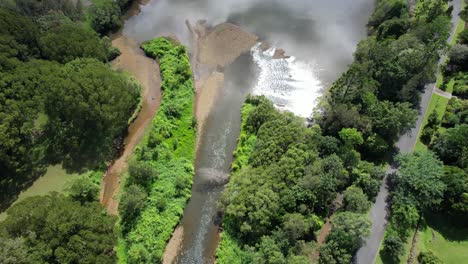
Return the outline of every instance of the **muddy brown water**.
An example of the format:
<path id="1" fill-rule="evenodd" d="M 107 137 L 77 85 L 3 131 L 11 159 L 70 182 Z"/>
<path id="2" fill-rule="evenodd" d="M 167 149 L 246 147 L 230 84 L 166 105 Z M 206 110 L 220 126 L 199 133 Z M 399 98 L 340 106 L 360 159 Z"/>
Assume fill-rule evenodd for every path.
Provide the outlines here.
<path id="1" fill-rule="evenodd" d="M 352 61 L 352 55 L 359 40 L 366 36 L 365 25 L 374 7 L 374 0 L 292 0 L 288 1 L 272 0 L 152 0 L 142 7 L 140 13 L 129 18 L 124 25 L 123 34 L 140 42 L 162 35 L 175 36 L 193 52 L 190 33 L 187 27 L 186 20 L 193 24 L 199 20 L 206 20 L 208 25 L 230 22 L 240 26 L 244 29 L 259 36 L 261 40 L 273 46 L 283 48 L 287 54 L 295 57 L 302 63 L 294 64 L 289 60 L 278 63 L 266 55 L 262 57 L 265 61 L 257 63 L 249 53 L 243 55 L 230 65 L 224 67 L 224 84 L 203 127 L 196 159 L 196 171 L 191 199 L 185 210 L 181 224 L 183 235 L 175 262 L 180 263 L 213 263 L 213 255 L 218 243 L 218 226 L 216 225 L 217 203 L 229 175 L 229 170 L 239 131 L 241 106 L 247 94 L 261 81 L 267 86 L 262 91 L 266 94 L 270 92 L 281 95 L 288 92 L 283 86 L 297 81 L 287 76 L 297 76 L 302 77 L 309 74 L 308 67 L 314 68 L 313 75 L 316 80 L 314 89 L 324 89 L 340 75 Z M 301 86 L 292 85 L 292 89 L 308 89 L 306 84 Z M 268 91 L 269 81 L 273 87 L 280 87 L 274 91 Z M 275 70 L 265 72 L 265 65 Z M 305 70 L 294 67 L 306 65 Z M 310 98 L 312 108 L 314 98 Z"/>

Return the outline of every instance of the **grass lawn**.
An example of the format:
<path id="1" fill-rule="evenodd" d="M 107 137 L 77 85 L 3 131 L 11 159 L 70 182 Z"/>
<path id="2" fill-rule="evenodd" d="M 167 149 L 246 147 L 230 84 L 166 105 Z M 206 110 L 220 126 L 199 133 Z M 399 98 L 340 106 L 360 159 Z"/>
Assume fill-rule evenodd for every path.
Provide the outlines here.
<path id="1" fill-rule="evenodd" d="M 17 200 L 12 204 L 15 204 L 29 197 L 40 195 L 45 195 L 51 192 L 63 192 L 67 186 L 67 183 L 83 175 L 88 175 L 89 173 L 80 174 L 74 173 L 69 173 L 63 169 L 61 165 L 52 165 L 47 168 L 46 173 L 41 177 L 36 180 L 29 188 L 20 193 Z M 4 220 L 7 216 L 4 211 L 0 216 L 0 221 Z"/>
<path id="2" fill-rule="evenodd" d="M 423 150 L 427 148 L 420 140 L 420 136 L 422 131 L 426 124 L 427 124 L 429 115 L 435 110 L 437 113 L 440 119 L 442 118 L 445 112 L 446 107 L 448 103 L 449 99 L 441 96 L 437 94 L 433 94 L 423 121 L 421 129 L 419 132 L 418 136 L 418 140 L 415 147 L 415 151 L 418 151 Z"/>
<path id="3" fill-rule="evenodd" d="M 461 227 L 452 221 L 456 218 L 445 215 L 426 215 L 427 226 L 421 229 L 417 246 L 417 253 L 430 250 L 446 264 L 450 264 L 467 263 L 468 257 L 468 227 Z"/>

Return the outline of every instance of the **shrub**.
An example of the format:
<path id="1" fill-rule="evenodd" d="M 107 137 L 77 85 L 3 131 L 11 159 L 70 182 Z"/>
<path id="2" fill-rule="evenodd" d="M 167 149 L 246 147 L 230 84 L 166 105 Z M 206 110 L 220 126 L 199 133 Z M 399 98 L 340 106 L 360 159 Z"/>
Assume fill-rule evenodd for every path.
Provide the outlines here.
<path id="1" fill-rule="evenodd" d="M 81 178 L 74 180 L 71 185 L 68 189 L 69 196 L 73 198 L 73 199 L 82 203 L 96 201 L 98 200 L 98 195 L 100 190 L 99 186 L 92 182 L 91 178 L 87 177 L 81 177 Z"/>
<path id="2" fill-rule="evenodd" d="M 418 257 L 418 260 L 419 264 L 442 264 L 443 262 L 431 251 L 427 251 L 425 252 L 421 252 Z"/>
<path id="3" fill-rule="evenodd" d="M 122 23 L 120 19 L 121 12 L 119 5 L 115 2 L 111 0 L 100 0 L 95 3 L 89 7 L 89 17 L 92 27 L 99 33 L 103 35 L 111 31 L 111 32 L 116 30 L 121 27 Z"/>

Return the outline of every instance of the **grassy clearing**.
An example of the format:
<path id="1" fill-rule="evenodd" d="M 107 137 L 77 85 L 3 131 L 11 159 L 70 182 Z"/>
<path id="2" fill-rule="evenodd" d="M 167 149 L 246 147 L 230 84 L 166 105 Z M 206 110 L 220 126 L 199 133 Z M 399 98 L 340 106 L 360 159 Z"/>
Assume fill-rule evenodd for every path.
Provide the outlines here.
<path id="1" fill-rule="evenodd" d="M 448 103 L 449 99 L 441 96 L 437 94 L 433 94 L 430 101 L 427 111 L 426 111 L 422 125 L 418 135 L 418 139 L 415 147 L 415 151 L 419 151 L 428 148 L 420 141 L 420 137 L 422 130 L 426 125 L 427 124 L 429 115 L 434 111 L 436 111 L 439 117 L 441 120 L 445 112 L 446 107 Z"/>
<path id="2" fill-rule="evenodd" d="M 460 227 L 451 220 L 456 218 L 445 215 L 428 215 L 426 218 L 428 222 L 425 228 L 421 228 L 419 234 L 419 238 L 417 246 L 417 253 L 430 250 L 445 263 L 450 264 L 465 263 L 468 259 L 468 227 Z"/>
<path id="3" fill-rule="evenodd" d="M 155 58 L 159 61 L 161 71 L 163 96 L 159 111 L 153 120 L 148 133 L 135 150 L 135 156 L 137 160 L 151 165 L 156 171 L 158 175 L 157 179 L 151 184 L 145 206 L 128 233 L 123 235 L 127 243 L 120 242 L 119 249 L 120 263 L 127 257 L 127 263 L 159 263 L 173 231 L 183 214 L 184 208 L 191 195 L 191 189 L 194 173 L 193 163 L 195 156 L 195 150 L 196 124 L 193 113 L 194 97 L 195 99 L 191 68 L 188 59 L 187 51 L 183 46 L 168 38 L 157 38 L 148 42 L 143 43 L 142 47 L 148 56 Z"/>
<path id="4" fill-rule="evenodd" d="M 35 181 L 29 188 L 20 193 L 17 200 L 13 203 L 10 207 L 14 204 L 20 202 L 29 197 L 48 194 L 52 192 L 56 192 L 63 193 L 68 185 L 69 182 L 82 176 L 88 176 L 93 173 L 87 172 L 81 174 L 75 173 L 70 173 L 63 169 L 61 165 L 50 165 L 47 169 L 46 173 Z M 0 216 L 0 221 L 4 220 L 7 215 L 4 211 Z"/>

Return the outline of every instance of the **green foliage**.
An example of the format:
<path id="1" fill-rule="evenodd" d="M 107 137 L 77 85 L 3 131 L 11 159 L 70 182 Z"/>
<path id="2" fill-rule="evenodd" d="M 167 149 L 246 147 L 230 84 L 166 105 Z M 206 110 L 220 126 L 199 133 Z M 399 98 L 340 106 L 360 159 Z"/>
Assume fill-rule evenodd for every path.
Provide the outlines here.
<path id="1" fill-rule="evenodd" d="M 24 238 L 24 244 L 20 246 L 14 254 L 22 256 L 21 249 L 28 251 L 27 263 L 115 263 L 116 259 L 113 249 L 116 244 L 117 238 L 114 228 L 116 219 L 105 214 L 102 207 L 97 203 L 89 203 L 82 205 L 78 202 L 64 196 L 54 193 L 47 196 L 31 197 L 15 205 L 8 210 L 8 217 L 0 225 L 0 240 L 7 239 L 19 240 L 14 243 L 21 243 Z"/>
<path id="2" fill-rule="evenodd" d="M 358 153 L 352 148 L 364 142 L 361 133 L 355 129 L 343 129 L 339 135 L 346 144 L 340 147 L 340 139 L 322 135 L 319 126 L 306 128 L 301 120 L 288 113 L 280 113 L 272 107 L 271 103 L 263 97 L 249 97 L 242 109 L 242 126 L 235 157 L 231 179 L 222 196 L 224 212 L 222 239 L 217 254 L 219 263 L 301 263 L 304 259 L 309 243 L 314 240 L 314 232 L 322 227 L 324 221 L 318 216 L 326 216 L 337 193 L 354 183 L 365 186 L 372 200 L 379 187 L 382 174 L 372 163 L 362 162 L 357 154 L 355 162 L 348 162 L 348 153 Z M 365 211 L 370 204 L 366 195 L 359 187 L 351 187 L 347 196 L 350 206 L 359 207 L 355 210 Z M 342 250 L 344 259 L 350 260 L 355 246 Z M 339 251 L 333 246 L 335 242 L 330 242 L 330 252 Z M 360 243 L 357 238 L 349 239 L 349 243 Z M 358 232 L 365 232 L 358 223 Z M 241 260 L 234 257 L 242 254 Z M 357 223 L 364 219 L 357 217 Z M 347 163 L 357 163 L 347 167 Z"/>
<path id="3" fill-rule="evenodd" d="M 466 139 L 468 138 L 468 124 L 463 124 L 455 127 L 447 129 L 438 136 L 430 147 L 446 164 L 453 164 L 465 168 L 468 166 L 468 143 Z"/>
<path id="4" fill-rule="evenodd" d="M 122 222 L 125 224 L 124 229 L 125 233 L 130 226 L 143 208 L 144 208 L 147 197 L 147 195 L 144 188 L 138 185 L 131 185 L 126 188 L 120 200 L 119 207 L 119 211 L 122 218 Z"/>
<path id="5" fill-rule="evenodd" d="M 380 0 L 377 5 L 370 19 L 367 26 L 376 28 L 384 22 L 393 18 L 398 18 L 406 15 L 407 12 L 406 1 L 400 0 Z"/>
<path id="6" fill-rule="evenodd" d="M 34 0 L 16 0 L 16 10 L 20 13 L 27 16 L 34 17 L 39 17 L 43 16 L 47 14 L 51 11 L 60 11 L 68 17 L 73 20 L 78 20 L 82 17 L 83 13 L 83 9 L 82 4 L 80 0 L 76 1 L 68 0 L 44 0 L 40 1 Z"/>
<path id="7" fill-rule="evenodd" d="M 40 17 L 36 20 L 41 31 L 46 32 L 52 29 L 53 29 L 57 28 L 66 24 L 71 24 L 73 23 L 70 18 L 69 18 L 61 11 L 51 10 L 46 14 Z"/>
<path id="8" fill-rule="evenodd" d="M 335 215 L 332 220 L 332 229 L 326 240 L 326 244 L 320 249 L 320 259 L 319 263 L 324 264 L 333 263 L 342 264 L 351 262 L 351 257 L 362 245 L 364 241 L 363 239 L 370 234 L 370 221 L 368 220 L 366 215 L 349 212 L 342 212 Z"/>
<path id="9" fill-rule="evenodd" d="M 39 31 L 37 27 L 31 19 L 27 17 L 11 11 L 5 10 L 0 8 L 0 36 L 4 35 L 12 37 L 16 43 L 16 50 L 21 51 L 19 54 L 19 58 L 23 60 L 27 59 L 28 56 L 35 55 L 38 53 L 38 35 Z"/>
<path id="10" fill-rule="evenodd" d="M 443 262 L 431 251 L 427 251 L 425 252 L 421 252 L 418 256 L 418 263 L 421 264 L 443 264 Z"/>
<path id="11" fill-rule="evenodd" d="M 393 261 L 393 263 L 399 263 L 400 261 L 400 257 L 404 256 L 405 250 L 405 244 L 403 240 L 396 234 L 393 232 L 387 231 L 383 244 L 382 254 L 386 257 Z"/>
<path id="12" fill-rule="evenodd" d="M 450 64 L 456 65 L 462 69 L 467 69 L 468 65 L 468 47 L 467 45 L 455 44 L 450 50 L 448 54 Z"/>
<path id="13" fill-rule="evenodd" d="M 361 188 L 354 186 L 350 186 L 344 191 L 343 196 L 344 202 L 344 206 L 347 211 L 350 211 L 360 213 L 364 213 L 369 209 L 371 205 L 366 196 Z"/>
<path id="14" fill-rule="evenodd" d="M 139 87 L 127 77 L 113 70 L 108 66 L 94 59 L 77 59 L 67 64 L 54 74 L 50 81 L 45 102 L 45 112 L 49 118 L 47 132 L 51 140 L 50 147 L 52 152 L 67 163 L 72 166 L 77 160 L 86 161 L 96 165 L 96 161 L 104 160 L 109 156 L 113 146 L 115 138 L 123 133 L 127 126 L 127 121 L 137 103 L 139 94 Z M 68 89 L 63 89 L 64 85 Z"/>
<path id="15" fill-rule="evenodd" d="M 466 217 L 468 214 L 468 172 L 457 167 L 449 166 L 445 166 L 445 174 L 443 180 L 447 187 L 444 197 L 443 204 L 446 209 L 453 214 L 462 216 Z"/>
<path id="16" fill-rule="evenodd" d="M 128 170 L 129 176 L 126 183 L 129 186 L 133 184 L 139 185 L 146 188 L 150 188 L 155 179 L 157 179 L 157 172 L 151 164 L 136 160 L 132 160 L 128 166 Z"/>
<path id="17" fill-rule="evenodd" d="M 344 143 L 349 146 L 358 146 L 362 144 L 363 142 L 362 134 L 354 128 L 344 128 L 339 132 L 339 136 Z"/>
<path id="18" fill-rule="evenodd" d="M 114 31 L 121 27 L 122 22 L 120 21 L 121 12 L 119 4 L 111 0 L 97 0 L 91 5 L 88 10 L 88 15 L 92 28 L 97 32 L 103 35 L 107 34 L 106 33 Z"/>
<path id="19" fill-rule="evenodd" d="M 100 189 L 100 186 L 96 185 L 92 180 L 91 178 L 87 177 L 80 177 L 80 178 L 73 181 L 67 190 L 71 198 L 72 198 L 77 201 L 78 201 L 82 204 L 89 202 L 97 201 Z"/>
<path id="20" fill-rule="evenodd" d="M 0 238 L 0 263 L 9 264 L 28 264 L 28 257 L 29 251 L 27 247 L 23 238 L 12 238 L 14 239 L 6 238 Z"/>
<path id="21" fill-rule="evenodd" d="M 442 163 L 432 152 L 426 151 L 416 152 L 413 154 L 403 154 L 399 155 L 398 160 L 400 167 L 399 173 L 395 179 L 397 184 L 396 191 L 402 193 L 403 196 L 413 200 L 417 209 L 422 211 L 433 207 L 440 204 L 442 200 L 445 187 L 444 183 L 442 182 L 443 170 Z"/>
<path id="22" fill-rule="evenodd" d="M 44 58 L 57 61 L 61 63 L 66 63 L 78 58 L 94 58 L 104 62 L 107 61 L 107 48 L 95 32 L 80 25 L 76 24 L 64 24 L 64 25 L 51 29 L 41 36 L 40 40 L 40 44 L 42 55 Z"/>
<path id="23" fill-rule="evenodd" d="M 194 89 L 188 56 L 184 47 L 165 38 L 157 38 L 141 45 L 145 52 L 150 56 L 158 59 L 162 75 L 164 92 L 160 109 L 153 120 L 150 130 L 144 140 L 140 143 L 135 152 L 138 166 L 130 170 L 130 182 L 137 183 L 150 186 L 148 196 L 143 207 L 136 210 L 130 210 L 131 216 L 135 217 L 134 224 L 129 225 L 127 218 L 123 217 L 125 226 L 129 227 L 124 237 L 127 243 L 127 249 L 128 263 L 151 263 L 160 262 L 167 242 L 179 221 L 186 203 L 190 197 L 192 180 L 194 173 L 193 165 L 195 153 L 195 129 L 192 125 L 193 117 Z M 173 106 L 177 106 L 178 115 L 172 115 L 170 110 Z M 142 199 L 141 192 L 133 197 L 134 198 Z M 129 190 L 132 185 L 125 189 L 123 199 Z"/>
<path id="24" fill-rule="evenodd" d="M 439 55 L 438 51 L 446 47 L 446 40 L 449 36 L 450 24 L 450 18 L 445 11 L 445 4 L 425 5 L 418 11 L 421 15 L 417 18 L 409 19 L 407 1 L 399 0 L 379 1 L 374 13 L 370 19 L 369 25 L 372 35 L 359 43 L 355 55 L 355 60 L 345 73 L 332 85 L 320 112 L 316 118 L 326 135 L 337 136 L 342 129 L 354 128 L 362 134 L 363 143 L 359 148 L 364 159 L 375 160 L 385 160 L 393 150 L 395 142 L 401 134 L 413 126 L 417 118 L 417 112 L 414 108 L 418 105 L 420 92 L 423 88 L 434 76 Z M 339 156 L 345 161 L 346 167 L 355 166 L 358 155 L 352 151 L 346 151 Z"/>

